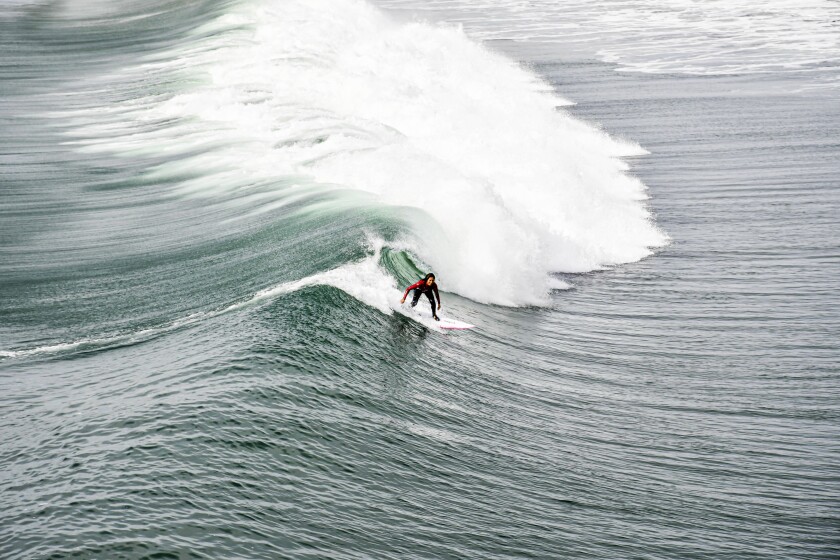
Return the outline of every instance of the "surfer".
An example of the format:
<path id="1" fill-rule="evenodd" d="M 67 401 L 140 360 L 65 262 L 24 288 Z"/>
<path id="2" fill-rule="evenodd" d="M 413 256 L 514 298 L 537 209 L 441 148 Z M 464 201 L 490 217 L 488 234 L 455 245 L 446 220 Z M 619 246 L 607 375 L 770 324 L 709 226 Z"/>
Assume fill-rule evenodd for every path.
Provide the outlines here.
<path id="1" fill-rule="evenodd" d="M 424 293 L 430 301 L 433 318 L 438 321 L 440 320 L 436 313 L 435 300 L 435 296 L 437 299 L 437 310 L 441 309 L 439 292 L 435 280 L 435 275 L 429 272 L 425 277 L 407 288 L 400 303 L 405 303 L 407 295 L 410 291 L 414 290 L 414 295 L 410 306 L 415 307 L 419 300 Z"/>

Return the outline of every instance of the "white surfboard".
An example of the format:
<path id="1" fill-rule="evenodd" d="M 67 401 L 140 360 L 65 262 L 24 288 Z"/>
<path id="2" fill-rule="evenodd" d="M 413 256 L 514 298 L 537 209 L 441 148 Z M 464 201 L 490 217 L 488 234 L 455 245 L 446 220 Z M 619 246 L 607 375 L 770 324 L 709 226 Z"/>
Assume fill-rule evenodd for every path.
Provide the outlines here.
<path id="1" fill-rule="evenodd" d="M 428 305 L 421 308 L 420 305 L 425 302 L 418 302 L 417 306 L 413 308 L 408 304 L 401 306 L 404 315 L 408 316 L 427 326 L 434 328 L 439 328 L 445 330 L 465 330 L 475 328 L 474 325 L 446 317 L 439 313 L 440 321 L 435 321 L 432 316 L 431 311 Z"/>
<path id="2" fill-rule="evenodd" d="M 442 329 L 449 330 L 466 330 L 471 329 L 476 327 L 474 325 L 459 321 L 445 318 L 441 317 L 441 319 L 438 326 Z"/>

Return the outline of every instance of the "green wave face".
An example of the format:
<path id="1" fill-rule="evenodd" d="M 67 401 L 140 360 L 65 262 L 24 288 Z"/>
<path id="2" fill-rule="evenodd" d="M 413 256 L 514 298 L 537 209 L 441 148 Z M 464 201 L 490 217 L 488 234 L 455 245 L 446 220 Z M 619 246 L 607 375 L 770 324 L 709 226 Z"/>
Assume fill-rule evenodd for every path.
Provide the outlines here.
<path id="1" fill-rule="evenodd" d="M 396 279 L 399 285 L 410 285 L 426 274 L 412 259 L 412 256 L 406 251 L 393 250 L 385 246 L 382 250 L 379 262 L 381 267 Z"/>

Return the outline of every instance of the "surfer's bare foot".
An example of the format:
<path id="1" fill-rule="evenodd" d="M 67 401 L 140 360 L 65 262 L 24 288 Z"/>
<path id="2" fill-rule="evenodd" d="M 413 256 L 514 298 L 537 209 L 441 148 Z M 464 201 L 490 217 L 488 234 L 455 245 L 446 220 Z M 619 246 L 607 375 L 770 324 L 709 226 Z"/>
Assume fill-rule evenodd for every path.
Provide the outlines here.
<path id="1" fill-rule="evenodd" d="M 440 321 L 440 318 L 436 315 L 435 314 L 434 318 L 436 321 Z"/>

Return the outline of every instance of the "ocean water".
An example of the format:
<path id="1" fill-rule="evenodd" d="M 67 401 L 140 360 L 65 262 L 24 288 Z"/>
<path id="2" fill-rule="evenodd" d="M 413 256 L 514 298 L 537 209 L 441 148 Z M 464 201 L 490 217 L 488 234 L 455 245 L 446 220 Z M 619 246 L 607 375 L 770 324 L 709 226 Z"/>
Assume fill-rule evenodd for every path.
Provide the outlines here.
<path id="1" fill-rule="evenodd" d="M 412 0 L 64 1 L 6 0 L 0 11 L 0 558 L 837 558 L 840 547 L 840 5 L 828 0 L 714 1 L 615 0 L 607 2 Z M 469 332 L 445 333 L 399 306 L 401 290 L 428 269 L 437 272 L 445 315 L 477 325 Z"/>

